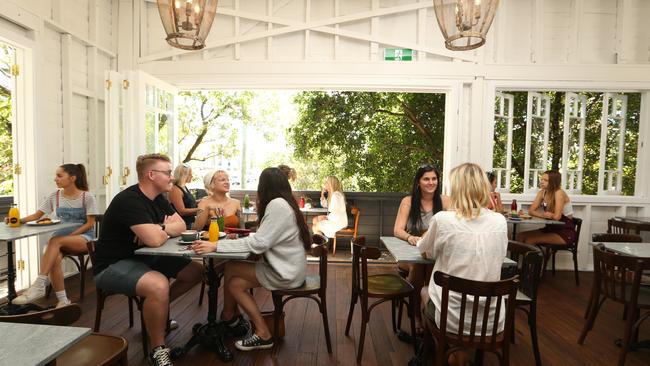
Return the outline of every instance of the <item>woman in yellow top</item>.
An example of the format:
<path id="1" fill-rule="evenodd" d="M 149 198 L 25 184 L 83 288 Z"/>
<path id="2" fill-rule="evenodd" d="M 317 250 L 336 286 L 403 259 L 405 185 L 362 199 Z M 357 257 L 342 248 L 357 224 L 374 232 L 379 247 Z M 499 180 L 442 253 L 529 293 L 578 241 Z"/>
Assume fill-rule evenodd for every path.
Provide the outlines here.
<path id="1" fill-rule="evenodd" d="M 241 204 L 238 200 L 231 198 L 227 195 L 230 189 L 229 176 L 224 170 L 215 170 L 205 175 L 204 180 L 204 186 L 209 195 L 199 202 L 197 216 L 193 228 L 197 230 L 206 230 L 210 222 L 210 217 L 219 213 L 224 216 L 225 227 L 240 227 Z"/>

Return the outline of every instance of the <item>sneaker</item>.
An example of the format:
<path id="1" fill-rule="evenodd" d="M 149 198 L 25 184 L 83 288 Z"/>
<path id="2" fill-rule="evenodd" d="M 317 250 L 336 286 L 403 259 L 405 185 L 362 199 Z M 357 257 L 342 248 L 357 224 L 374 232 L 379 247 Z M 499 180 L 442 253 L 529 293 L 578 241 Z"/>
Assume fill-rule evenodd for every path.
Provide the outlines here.
<path id="1" fill-rule="evenodd" d="M 259 349 L 269 349 L 273 347 L 273 339 L 272 337 L 267 340 L 263 340 L 261 337 L 256 334 L 254 334 L 249 337 L 235 342 L 235 347 L 242 351 L 247 351 Z"/>
<path id="2" fill-rule="evenodd" d="M 177 329 L 178 329 L 179 325 L 178 322 L 172 319 L 171 321 L 170 319 L 168 326 L 168 330 L 171 331 Z"/>
<path id="3" fill-rule="evenodd" d="M 154 348 L 151 353 L 149 359 L 151 365 L 156 366 L 173 366 L 170 355 L 170 349 L 163 346 L 159 346 Z"/>
<path id="4" fill-rule="evenodd" d="M 238 315 L 232 319 L 224 322 L 226 335 L 233 337 L 243 337 L 249 335 L 250 331 L 251 331 L 252 327 L 249 321 L 245 319 L 242 315 Z"/>
<path id="5" fill-rule="evenodd" d="M 72 304 L 72 302 L 70 301 L 60 301 L 56 304 L 56 308 L 58 308 Z"/>
<path id="6" fill-rule="evenodd" d="M 16 297 L 11 303 L 18 305 L 22 305 L 32 303 L 36 300 L 45 297 L 46 293 L 45 287 L 31 286 L 19 296 Z"/>

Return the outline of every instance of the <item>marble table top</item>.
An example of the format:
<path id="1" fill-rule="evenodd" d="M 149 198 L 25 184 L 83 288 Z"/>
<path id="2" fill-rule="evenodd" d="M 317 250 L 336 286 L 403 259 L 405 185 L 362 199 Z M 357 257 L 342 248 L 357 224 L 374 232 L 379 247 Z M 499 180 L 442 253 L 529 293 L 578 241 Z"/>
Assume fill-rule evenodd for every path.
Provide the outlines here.
<path id="1" fill-rule="evenodd" d="M 45 365 L 55 359 L 65 351 L 92 332 L 90 328 L 44 325 L 0 322 L 0 334 L 3 334 L 3 339 L 0 343 L 0 366 L 29 365 Z"/>
<path id="2" fill-rule="evenodd" d="M 204 258 L 227 259 L 245 259 L 249 257 L 250 253 L 246 252 L 222 253 L 218 252 L 208 253 L 203 255 L 197 254 L 192 250 L 187 250 L 188 244 L 179 244 L 180 237 L 169 238 L 162 246 L 156 248 L 148 247 L 143 247 L 135 251 L 135 254 L 142 255 L 176 256 L 181 257 Z M 224 242 L 230 239 L 222 239 L 218 242 Z"/>
<path id="3" fill-rule="evenodd" d="M 520 225 L 518 224 L 539 225 L 544 225 L 548 224 L 553 225 L 563 225 L 566 224 L 562 221 L 546 219 L 539 218 L 537 217 L 533 217 L 529 219 L 514 219 L 507 217 L 506 218 L 507 223 Z"/>
<path id="4" fill-rule="evenodd" d="M 626 255 L 644 258 L 650 258 L 650 243 L 645 242 L 639 243 L 638 242 L 632 243 L 610 242 L 604 242 L 603 245 L 608 249 L 615 252 Z M 590 245 L 594 246 L 602 243 L 598 242 L 590 242 Z"/>
<path id="5" fill-rule="evenodd" d="M 35 226 L 24 224 L 18 227 L 9 227 L 8 225 L 0 223 L 0 241 L 11 241 L 45 233 L 56 231 L 65 228 L 80 225 L 77 223 L 62 222 L 52 225 Z"/>

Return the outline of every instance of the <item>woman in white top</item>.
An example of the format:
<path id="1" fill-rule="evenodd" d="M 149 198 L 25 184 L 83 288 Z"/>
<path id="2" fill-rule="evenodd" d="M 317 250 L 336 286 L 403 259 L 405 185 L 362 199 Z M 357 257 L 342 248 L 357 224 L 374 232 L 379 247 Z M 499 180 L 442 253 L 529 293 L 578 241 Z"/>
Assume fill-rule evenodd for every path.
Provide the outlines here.
<path id="1" fill-rule="evenodd" d="M 342 187 L 340 181 L 334 176 L 328 176 L 325 181 L 321 194 L 320 202 L 323 207 L 328 209 L 329 212 L 327 216 L 314 216 L 312 229 L 314 233 L 321 233 L 330 238 L 334 237 L 337 231 L 347 227 L 348 220 L 347 216 L 345 196 L 342 191 Z M 327 191 L 327 198 L 324 197 Z"/>
<path id="2" fill-rule="evenodd" d="M 246 261 L 231 261 L 226 264 L 224 283 L 225 289 L 222 317 L 229 332 L 236 335 L 245 335 L 250 328 L 247 321 L 238 314 L 238 305 L 244 310 L 255 325 L 255 332 L 244 339 L 237 341 L 234 345 L 240 350 L 268 349 L 273 346 L 272 334 L 266 324 L 254 299 L 248 290 L 251 288 L 262 287 L 270 291 L 278 289 L 289 289 L 301 286 L 306 279 L 306 251 L 311 245 L 311 239 L 308 227 L 294 197 L 285 174 L 279 168 L 266 168 L 260 176 L 257 194 L 259 228 L 255 235 L 234 240 L 225 240 L 214 243 L 207 241 L 198 241 L 192 246 L 196 253 L 219 252 L 250 252 L 261 255 L 264 260 L 253 263 Z"/>
<path id="3" fill-rule="evenodd" d="M 502 264 L 505 257 L 508 243 L 507 234 L 507 225 L 504 216 L 486 208 L 490 200 L 489 182 L 483 169 L 476 164 L 466 163 L 453 169 L 450 173 L 450 207 L 448 211 L 439 211 L 431 220 L 429 229 L 417 245 L 422 255 L 435 261 L 433 272 L 440 271 L 455 276 L 478 281 L 499 281 Z M 424 315 L 439 324 L 442 290 L 434 281 L 432 273 L 428 288 L 422 290 Z M 451 292 L 448 305 L 447 329 L 451 332 L 457 332 L 460 317 L 461 297 Z M 465 316 L 464 334 L 469 334 L 471 329 L 471 316 Z M 503 330 L 505 304 L 502 304 L 498 332 Z M 450 362 L 462 362 L 467 355 L 450 356 Z M 469 299 L 465 310 L 470 312 L 474 304 Z M 482 312 L 479 312 L 478 327 L 482 322 Z M 496 301 L 491 306 L 491 312 L 496 310 Z"/>
<path id="4" fill-rule="evenodd" d="M 34 214 L 21 218 L 21 222 L 24 223 L 40 219 L 43 215 L 50 214 L 64 222 L 73 222 L 79 225 L 56 231 L 49 240 L 41 260 L 39 274 L 37 278 L 27 291 L 14 299 L 13 304 L 26 304 L 45 296 L 48 279 L 48 275 L 58 300 L 57 307 L 69 304 L 64 285 L 63 272 L 61 268 L 62 252 L 71 253 L 86 253 L 87 249 L 86 243 L 95 238 L 94 226 L 95 222 L 95 215 L 99 214 L 94 195 L 89 192 L 85 167 L 81 164 L 64 164 L 57 168 L 54 181 L 59 189 L 51 193 Z"/>
<path id="5" fill-rule="evenodd" d="M 526 243 L 535 245 L 539 244 L 566 245 L 575 242 L 576 234 L 573 219 L 573 210 L 571 202 L 566 192 L 561 189 L 561 174 L 553 170 L 545 171 L 540 180 L 540 190 L 537 194 L 529 210 L 529 214 L 532 216 L 560 221 L 564 222 L 564 225 L 546 225 L 543 229 L 522 232 L 517 235 L 517 240 Z"/>

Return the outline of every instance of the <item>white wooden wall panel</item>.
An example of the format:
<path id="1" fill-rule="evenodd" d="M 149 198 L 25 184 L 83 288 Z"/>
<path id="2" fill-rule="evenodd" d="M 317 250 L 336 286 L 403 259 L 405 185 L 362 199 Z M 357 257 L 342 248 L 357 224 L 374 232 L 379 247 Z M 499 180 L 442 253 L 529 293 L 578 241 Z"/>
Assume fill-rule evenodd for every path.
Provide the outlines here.
<path id="1" fill-rule="evenodd" d="M 72 65 L 71 63 L 72 75 L 71 73 L 73 87 L 80 87 L 86 89 L 89 87 L 88 82 L 88 62 L 87 47 L 79 42 L 77 41 L 71 41 L 71 53 L 72 57 L 71 59 Z"/>
<path id="2" fill-rule="evenodd" d="M 113 0 L 98 0 L 97 3 L 97 33 L 96 37 L 97 43 L 107 49 L 115 49 L 116 47 L 114 34 L 112 24 L 112 20 L 114 16 L 113 11 Z M 92 12 L 92 9 L 88 10 Z"/>
<path id="3" fill-rule="evenodd" d="M 82 163 L 86 166 L 89 166 L 90 159 L 89 148 L 89 137 L 88 108 L 89 98 L 79 95 L 73 95 L 71 112 L 72 118 L 72 130 L 70 134 L 73 142 L 71 145 L 71 152 L 70 154 L 72 161 L 67 161 L 64 163 Z"/>
<path id="4" fill-rule="evenodd" d="M 23 6 L 31 12 L 43 18 L 50 18 L 52 14 L 52 10 L 51 6 L 52 0 L 22 0 L 21 2 Z"/>
<path id="5" fill-rule="evenodd" d="M 609 0 L 583 1 L 584 11 L 582 25 L 580 31 L 582 43 L 582 50 L 581 61 L 584 63 L 597 63 L 610 64 L 616 62 L 615 53 L 616 15 L 616 2 Z"/>
<path id="6" fill-rule="evenodd" d="M 89 31 L 89 24 L 88 19 L 89 17 L 88 0 L 57 0 L 61 2 L 61 18 L 59 23 L 64 25 L 74 33 L 84 37 L 88 37 Z"/>

